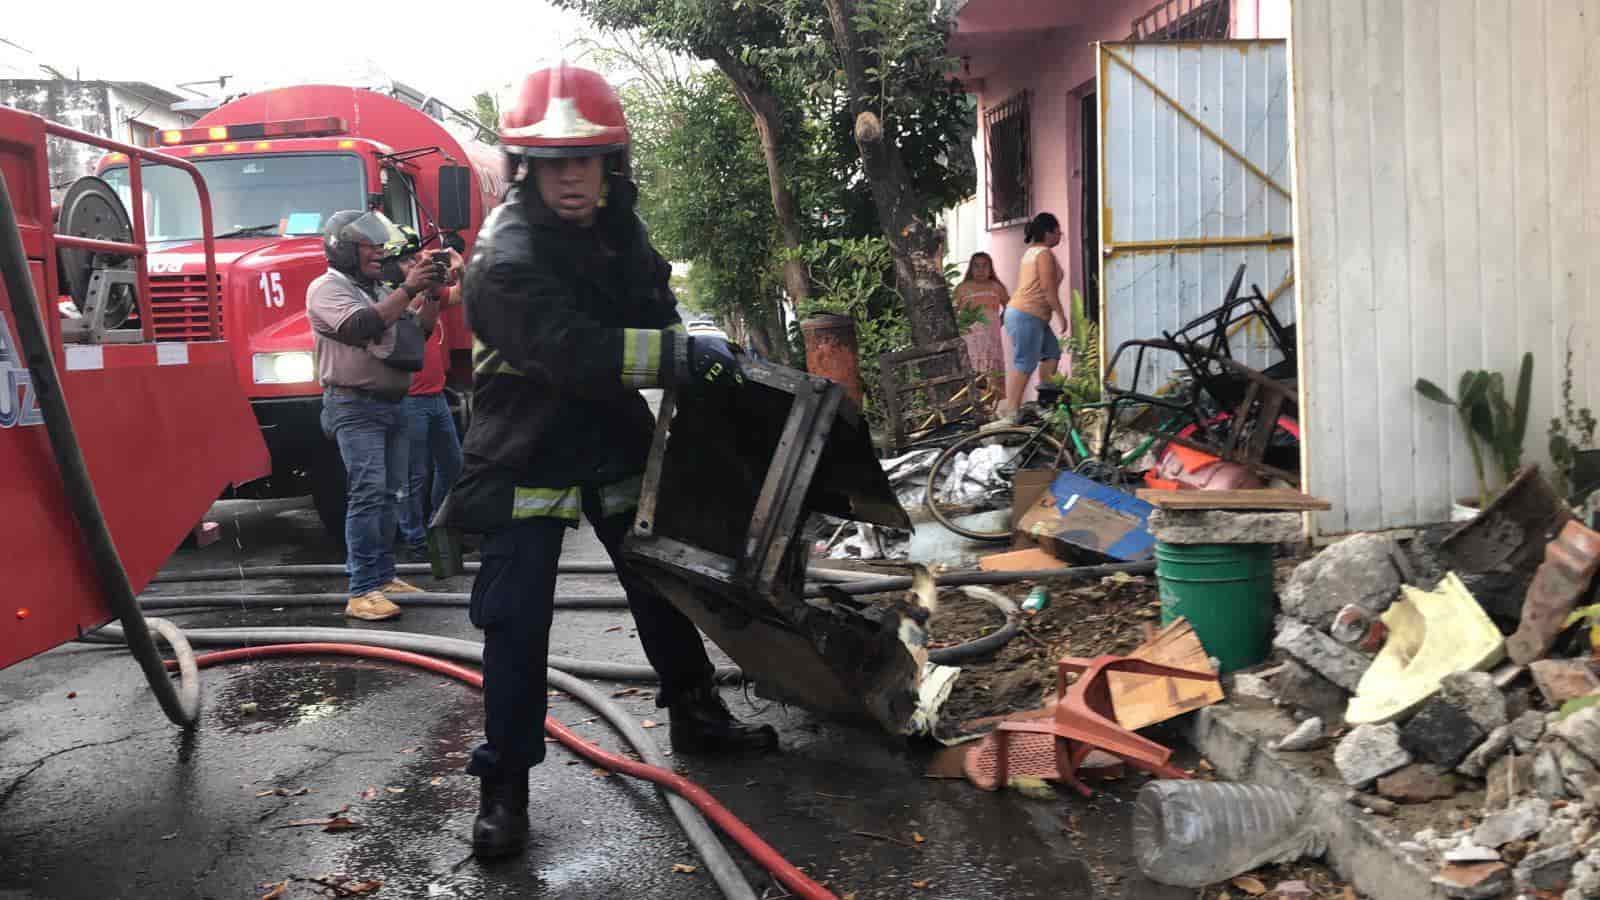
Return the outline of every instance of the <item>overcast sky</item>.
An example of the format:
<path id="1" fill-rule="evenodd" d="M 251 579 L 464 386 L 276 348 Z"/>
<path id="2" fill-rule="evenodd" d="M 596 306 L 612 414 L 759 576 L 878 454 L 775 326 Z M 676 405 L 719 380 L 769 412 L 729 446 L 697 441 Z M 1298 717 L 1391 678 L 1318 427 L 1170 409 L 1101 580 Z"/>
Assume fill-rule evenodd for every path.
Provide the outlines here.
<path id="1" fill-rule="evenodd" d="M 247 0 L 231 2 L 144 0 L 120 5 L 102 0 L 14 0 L 0 19 L 0 37 L 32 52 L 36 60 L 87 79 L 144 80 L 167 86 L 231 75 L 228 91 L 322 80 L 344 81 L 375 68 L 424 92 L 437 94 L 458 105 L 468 104 L 472 95 L 486 88 L 501 92 L 522 75 L 561 55 L 561 47 L 585 33 L 585 22 L 575 14 L 557 10 L 542 0 L 471 0 L 403 5 L 362 0 L 341 3 L 336 0 Z M 215 85 L 195 85 L 195 89 L 216 93 Z"/>

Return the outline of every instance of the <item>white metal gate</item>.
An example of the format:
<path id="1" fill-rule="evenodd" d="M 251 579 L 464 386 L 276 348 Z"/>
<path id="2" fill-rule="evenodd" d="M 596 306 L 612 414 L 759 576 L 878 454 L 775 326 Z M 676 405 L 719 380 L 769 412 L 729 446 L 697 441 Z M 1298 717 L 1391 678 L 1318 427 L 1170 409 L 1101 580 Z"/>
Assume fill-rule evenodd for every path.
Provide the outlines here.
<path id="1" fill-rule="evenodd" d="M 1239 263 L 1246 263 L 1245 289 L 1258 284 L 1282 322 L 1294 321 L 1287 60 L 1284 40 L 1102 44 L 1099 49 L 1101 243 L 1104 251 L 1100 280 L 1103 351 L 1107 365 L 1120 342 L 1138 338 L 1156 339 L 1219 305 Z M 1154 393 L 1169 381 L 1177 361 L 1172 358 L 1147 358 L 1138 386 L 1132 384 L 1132 357 L 1127 355 L 1108 376 L 1117 384 Z M 1232 352 L 1239 361 L 1261 369 L 1278 360 L 1259 325 L 1233 335 Z"/>

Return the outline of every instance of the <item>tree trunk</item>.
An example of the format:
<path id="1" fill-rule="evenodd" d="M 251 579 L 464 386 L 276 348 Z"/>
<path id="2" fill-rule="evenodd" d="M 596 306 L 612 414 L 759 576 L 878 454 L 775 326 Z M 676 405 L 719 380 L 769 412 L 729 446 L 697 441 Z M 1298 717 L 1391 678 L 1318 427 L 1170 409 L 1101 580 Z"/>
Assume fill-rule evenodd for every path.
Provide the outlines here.
<path id="1" fill-rule="evenodd" d="M 763 75 L 752 67 L 742 63 L 725 48 L 705 48 L 704 55 L 713 60 L 731 83 L 742 102 L 751 113 L 760 139 L 769 179 L 773 209 L 783 243 L 790 250 L 797 250 L 803 241 L 794 198 L 783 164 L 781 148 L 783 129 L 780 106 Z M 811 291 L 808 271 L 802 261 L 790 260 L 784 264 L 784 284 L 791 301 L 798 305 L 809 299 Z"/>
<path id="2" fill-rule="evenodd" d="M 877 212 L 893 257 L 900 291 L 904 300 L 915 344 L 923 346 L 958 337 L 957 323 L 943 271 L 943 237 L 937 224 L 924 218 L 901 157 L 877 112 L 868 105 L 867 62 L 853 25 L 857 0 L 824 0 L 832 26 L 833 41 L 846 75 L 855 121 L 854 133 Z"/>

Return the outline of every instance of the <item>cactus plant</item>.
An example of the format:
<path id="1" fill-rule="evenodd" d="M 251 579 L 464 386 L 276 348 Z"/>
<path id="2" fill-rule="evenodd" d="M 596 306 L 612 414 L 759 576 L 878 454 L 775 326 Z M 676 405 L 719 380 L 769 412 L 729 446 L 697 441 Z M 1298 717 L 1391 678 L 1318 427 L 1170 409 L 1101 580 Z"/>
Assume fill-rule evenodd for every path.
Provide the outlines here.
<path id="1" fill-rule="evenodd" d="M 1485 453 L 1496 464 L 1504 481 L 1510 481 L 1521 462 L 1531 398 L 1533 355 L 1525 352 L 1521 362 L 1514 403 L 1506 398 L 1504 377 L 1500 373 L 1483 370 L 1468 370 L 1461 375 L 1456 398 L 1452 398 L 1430 380 L 1418 378 L 1415 389 L 1427 399 L 1456 408 L 1473 460 L 1481 508 L 1488 506 L 1489 491 L 1485 468 Z"/>

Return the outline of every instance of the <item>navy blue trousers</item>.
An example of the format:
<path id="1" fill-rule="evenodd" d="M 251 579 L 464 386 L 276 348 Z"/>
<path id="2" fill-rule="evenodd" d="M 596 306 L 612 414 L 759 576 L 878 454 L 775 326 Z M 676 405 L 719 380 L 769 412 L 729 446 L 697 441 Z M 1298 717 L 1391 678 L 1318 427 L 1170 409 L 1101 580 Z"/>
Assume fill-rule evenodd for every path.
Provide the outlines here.
<path id="1" fill-rule="evenodd" d="M 558 562 L 568 525 L 560 519 L 535 517 L 489 534 L 482 547 L 482 563 L 471 592 L 470 619 L 484 634 L 484 676 L 485 742 L 474 750 L 466 769 L 470 775 L 493 780 L 522 777 L 545 757 L 543 724 L 547 711 L 547 658 Z M 661 677 L 656 706 L 667 707 L 677 694 L 711 682 L 714 670 L 695 625 L 630 570 L 620 551 L 622 541 L 632 522 L 632 512 L 602 518 L 597 494 L 586 489 L 583 500 L 584 513 L 614 563 L 648 661 Z"/>

